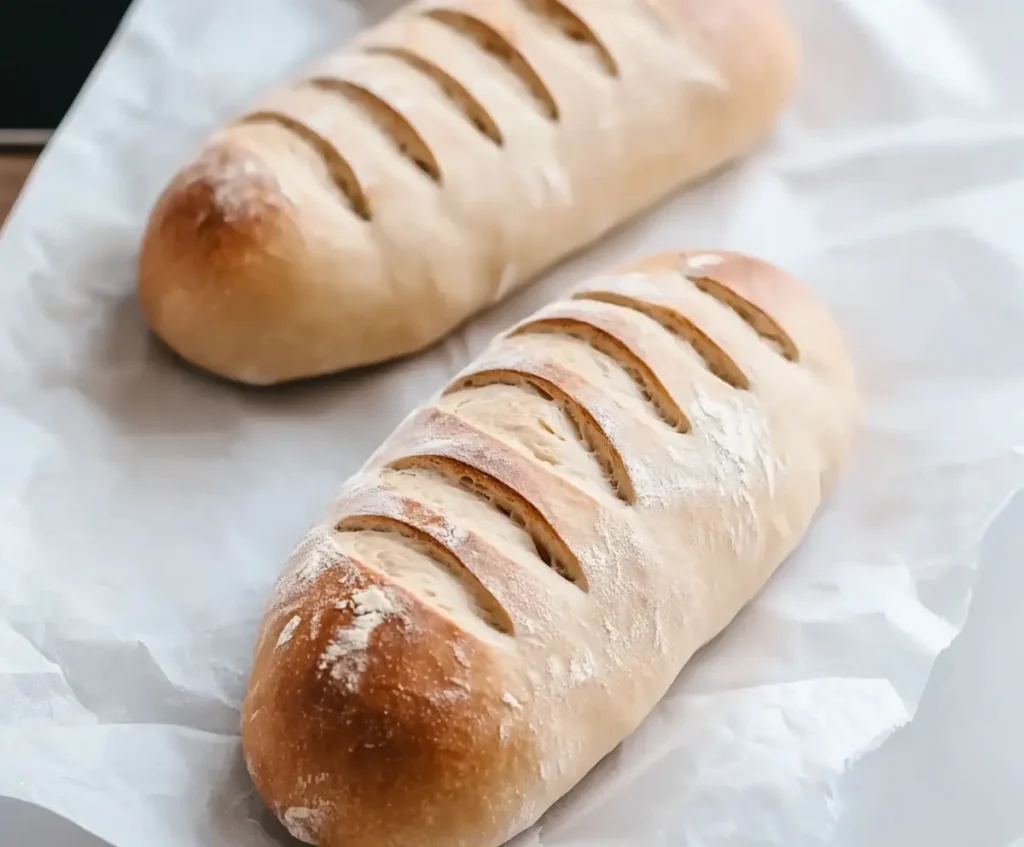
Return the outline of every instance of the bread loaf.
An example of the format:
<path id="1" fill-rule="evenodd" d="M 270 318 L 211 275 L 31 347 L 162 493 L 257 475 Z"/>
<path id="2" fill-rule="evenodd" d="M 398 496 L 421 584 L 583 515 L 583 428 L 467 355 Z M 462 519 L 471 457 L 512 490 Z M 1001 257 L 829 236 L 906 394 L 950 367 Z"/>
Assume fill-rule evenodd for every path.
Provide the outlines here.
<path id="1" fill-rule="evenodd" d="M 244 755 L 258 791 L 295 836 L 323 847 L 495 847 L 533 823 L 645 718 L 691 656 L 729 623 L 798 543 L 847 458 L 858 411 L 853 370 L 836 324 L 822 303 L 783 271 L 743 255 L 707 252 L 656 256 L 625 270 L 592 280 L 504 333 L 429 403 L 414 411 L 350 481 L 293 553 L 264 615 L 242 721 Z"/>
<path id="2" fill-rule="evenodd" d="M 240 119 L 217 132 L 171 182 L 155 206 L 143 240 L 139 269 L 140 306 L 156 334 L 188 361 L 235 381 L 266 384 L 330 373 L 411 353 L 434 343 L 470 316 L 677 188 L 747 152 L 769 131 L 792 86 L 797 64 L 794 36 L 774 0 L 422 0 L 411 4 L 256 102 Z"/>

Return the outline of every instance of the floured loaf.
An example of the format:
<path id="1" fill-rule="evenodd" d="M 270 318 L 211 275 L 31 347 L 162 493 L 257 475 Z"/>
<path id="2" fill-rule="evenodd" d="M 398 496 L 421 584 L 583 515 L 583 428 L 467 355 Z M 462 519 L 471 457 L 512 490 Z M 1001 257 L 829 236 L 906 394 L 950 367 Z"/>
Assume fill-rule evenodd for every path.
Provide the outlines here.
<path id="1" fill-rule="evenodd" d="M 774 0 L 420 0 L 404 7 L 304 73 L 266 94 L 236 121 L 218 131 L 173 179 L 155 206 L 142 242 L 138 301 L 153 331 L 188 361 L 230 379 L 264 385 L 328 373 L 420 351 L 487 306 L 672 191 L 749 151 L 772 127 L 797 77 L 797 50 L 793 33 Z"/>
<path id="2" fill-rule="evenodd" d="M 414 411 L 346 486 L 293 554 L 265 614 L 243 715 L 242 738 L 248 767 L 263 798 L 298 838 L 326 847 L 495 847 L 530 825 L 645 718 L 694 652 L 723 629 L 798 543 L 847 458 L 857 410 L 854 374 L 835 321 L 815 296 L 782 271 L 745 255 L 706 252 L 662 255 L 591 281 L 502 334 L 435 399 Z"/>

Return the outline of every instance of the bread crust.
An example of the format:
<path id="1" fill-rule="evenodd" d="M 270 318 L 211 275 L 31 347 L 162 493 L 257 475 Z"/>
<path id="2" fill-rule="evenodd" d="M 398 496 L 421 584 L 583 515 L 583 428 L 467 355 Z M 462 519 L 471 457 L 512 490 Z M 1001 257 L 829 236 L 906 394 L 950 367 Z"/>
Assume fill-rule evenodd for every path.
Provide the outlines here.
<path id="1" fill-rule="evenodd" d="M 724 629 L 799 542 L 847 459 L 859 409 L 854 373 L 837 324 L 822 303 L 786 272 L 750 257 L 716 250 L 658 255 L 593 279 L 501 334 L 437 396 L 412 412 L 341 491 L 296 550 L 266 610 L 242 718 L 245 758 L 260 794 L 296 836 L 325 847 L 497 846 L 532 824 L 645 719 L 693 653 Z M 699 346 L 711 338 L 745 378 L 731 383 L 718 374 Z M 652 306 L 700 328 L 696 347 L 669 322 L 649 317 Z M 661 405 L 671 402 L 683 415 L 674 423 Z"/>
<path id="2" fill-rule="evenodd" d="M 187 361 L 232 380 L 261 385 L 321 375 L 409 354 L 436 342 L 474 314 L 682 186 L 749 152 L 769 131 L 793 87 L 798 63 L 794 33 L 774 0 L 418 0 L 260 98 L 240 119 L 218 130 L 170 182 L 154 206 L 142 241 L 138 279 L 141 309 L 154 332 Z"/>

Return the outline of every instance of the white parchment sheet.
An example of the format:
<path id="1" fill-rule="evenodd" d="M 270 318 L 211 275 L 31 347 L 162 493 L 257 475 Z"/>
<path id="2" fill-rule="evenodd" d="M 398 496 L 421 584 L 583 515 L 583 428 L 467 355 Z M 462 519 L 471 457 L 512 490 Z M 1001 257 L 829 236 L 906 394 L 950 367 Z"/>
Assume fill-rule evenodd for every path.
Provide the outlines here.
<path id="1" fill-rule="evenodd" d="M 54 810 L 119 847 L 258 847 L 286 842 L 252 794 L 240 756 L 237 723 L 258 617 L 278 568 L 328 498 L 403 416 L 468 361 L 490 336 L 585 274 L 654 249 L 730 246 L 785 264 L 824 295 L 847 332 L 861 375 L 867 415 L 853 464 L 800 550 L 728 631 L 697 657 L 649 720 L 519 843 L 524 847 L 692 847 L 827 844 L 842 802 L 842 773 L 913 715 L 935 657 L 954 639 L 965 616 L 985 528 L 1024 480 L 1024 85 L 1019 43 L 1024 7 L 1018 0 L 790 0 L 806 46 L 805 82 L 772 141 L 754 156 L 634 223 L 421 356 L 337 379 L 271 392 L 242 390 L 186 372 L 147 336 L 133 297 L 133 265 L 146 213 L 161 186 L 212 126 L 237 111 L 259 90 L 397 4 L 331 0 L 141 0 L 39 167 L 0 242 L 0 792 Z"/>

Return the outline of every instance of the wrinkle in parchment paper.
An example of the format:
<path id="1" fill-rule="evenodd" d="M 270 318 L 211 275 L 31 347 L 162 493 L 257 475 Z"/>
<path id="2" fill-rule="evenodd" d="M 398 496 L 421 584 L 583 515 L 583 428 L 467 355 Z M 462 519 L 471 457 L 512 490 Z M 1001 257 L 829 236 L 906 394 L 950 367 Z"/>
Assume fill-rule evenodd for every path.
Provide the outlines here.
<path id="1" fill-rule="evenodd" d="M 1023 481 L 1024 251 L 1016 223 L 1024 216 L 1024 106 L 1014 34 L 1024 26 L 1024 7 L 957 0 L 790 0 L 806 48 L 804 84 L 773 139 L 758 153 L 625 228 L 420 356 L 333 380 L 272 392 L 245 391 L 187 372 L 150 341 L 133 300 L 133 262 L 147 211 L 165 181 L 211 127 L 238 111 L 255 93 L 396 5 L 315 0 L 144 0 L 135 6 L 107 57 L 45 156 L 0 243 L 0 579 L 0 793 L 55 811 L 119 847 L 283 845 L 285 836 L 251 791 L 240 756 L 237 723 L 258 618 L 273 578 L 313 516 L 401 418 L 470 359 L 492 335 L 586 274 L 655 249 L 710 246 L 747 250 L 781 263 L 822 293 L 842 324 L 855 355 L 865 398 L 865 419 L 852 466 L 796 554 L 730 628 L 697 656 L 647 722 L 517 843 L 521 847 L 693 847 L 828 844 L 840 807 L 843 772 L 913 716 L 933 662 L 963 625 L 985 529 Z"/>

